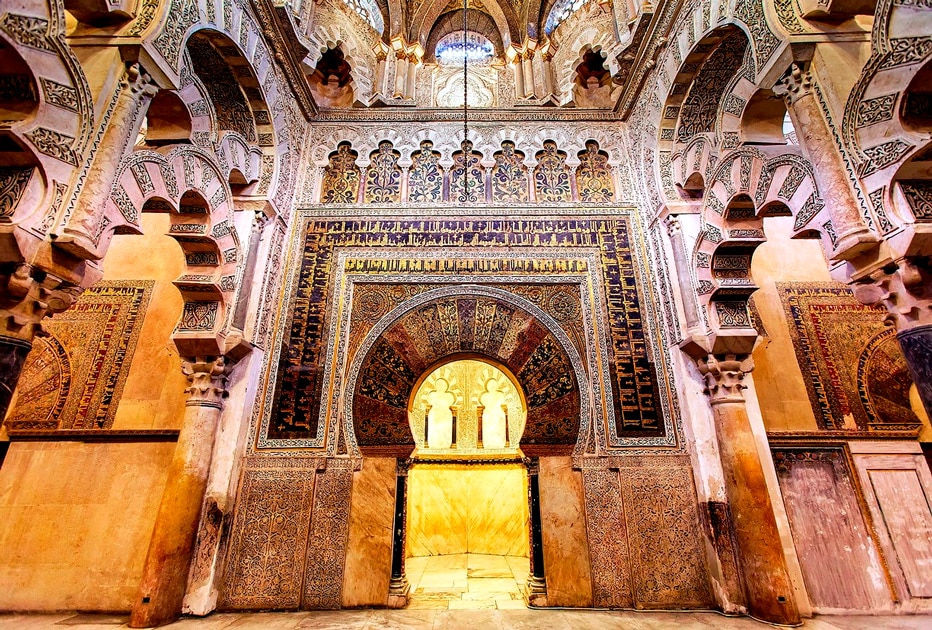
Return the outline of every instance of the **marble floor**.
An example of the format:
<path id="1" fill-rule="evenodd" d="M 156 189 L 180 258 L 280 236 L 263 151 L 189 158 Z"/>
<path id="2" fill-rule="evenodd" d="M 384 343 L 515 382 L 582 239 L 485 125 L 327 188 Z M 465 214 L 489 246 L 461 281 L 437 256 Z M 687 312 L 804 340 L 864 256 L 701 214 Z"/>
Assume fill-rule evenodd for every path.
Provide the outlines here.
<path id="1" fill-rule="evenodd" d="M 463 610 L 498 609 L 526 609 L 522 594 L 529 570 L 528 557 L 486 555 L 480 554 L 455 554 L 449 555 L 407 558 L 405 568 L 410 585 L 408 609 Z"/>
<path id="2" fill-rule="evenodd" d="M 659 612 L 552 610 L 381 610 L 361 609 L 351 610 L 284 613 L 258 613 L 214 614 L 204 618 L 186 618 L 166 627 L 172 630 L 604 630 L 763 630 L 774 627 L 746 618 L 727 618 L 712 612 Z M 126 627 L 127 616 L 78 614 L 33 615 L 0 614 L 0 630 L 115 630 Z M 825 616 L 805 620 L 804 630 L 929 630 L 932 626 L 932 615 L 919 616 Z"/>

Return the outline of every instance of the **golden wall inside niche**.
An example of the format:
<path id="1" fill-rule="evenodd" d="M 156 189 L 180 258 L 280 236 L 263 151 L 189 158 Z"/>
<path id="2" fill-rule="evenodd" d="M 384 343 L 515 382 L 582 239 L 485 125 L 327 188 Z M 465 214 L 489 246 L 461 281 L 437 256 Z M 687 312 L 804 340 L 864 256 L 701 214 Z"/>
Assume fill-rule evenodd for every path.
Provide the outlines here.
<path id="1" fill-rule="evenodd" d="M 472 553 L 494 555 L 525 556 L 529 554 L 527 487 L 527 471 L 521 463 L 484 465 L 417 463 L 412 466 L 408 474 L 407 537 L 407 556 L 424 556 Z"/>
<path id="2" fill-rule="evenodd" d="M 486 403 L 487 385 L 490 379 L 495 379 L 495 388 L 501 394 L 498 398 L 500 405 L 507 409 L 508 443 L 507 447 L 512 450 L 517 448 L 526 423 L 527 415 L 522 395 L 510 376 L 497 367 L 483 361 L 467 359 L 450 362 L 437 368 L 423 378 L 412 399 L 409 417 L 413 436 L 419 452 L 441 450 L 449 454 L 450 430 L 450 422 L 435 418 L 437 411 L 431 408 L 438 393 L 438 384 L 442 382 L 443 392 L 456 414 L 456 452 L 460 454 L 476 453 L 479 449 L 478 438 L 479 407 Z M 496 424 L 489 415 L 485 418 L 482 450 L 499 449 L 505 448 L 503 432 L 491 426 Z M 424 436 L 429 437 L 430 447 Z M 437 449 L 438 439 L 441 447 Z"/>

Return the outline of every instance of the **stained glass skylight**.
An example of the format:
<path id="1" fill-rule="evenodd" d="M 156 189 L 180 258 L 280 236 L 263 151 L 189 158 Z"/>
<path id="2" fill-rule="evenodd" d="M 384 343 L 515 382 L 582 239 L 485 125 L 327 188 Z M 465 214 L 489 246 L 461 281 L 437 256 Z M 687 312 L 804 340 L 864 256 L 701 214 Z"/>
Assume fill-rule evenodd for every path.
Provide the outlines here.
<path id="1" fill-rule="evenodd" d="M 482 34 L 471 31 L 467 31 L 466 35 L 465 48 L 462 31 L 449 33 L 438 41 L 435 50 L 435 56 L 439 65 L 453 65 L 462 66 L 465 54 L 468 64 L 481 65 L 487 65 L 495 56 L 494 46 L 491 41 Z"/>
<path id="2" fill-rule="evenodd" d="M 551 10 L 545 25 L 545 33 L 549 35 L 565 20 L 591 0 L 557 0 Z"/>

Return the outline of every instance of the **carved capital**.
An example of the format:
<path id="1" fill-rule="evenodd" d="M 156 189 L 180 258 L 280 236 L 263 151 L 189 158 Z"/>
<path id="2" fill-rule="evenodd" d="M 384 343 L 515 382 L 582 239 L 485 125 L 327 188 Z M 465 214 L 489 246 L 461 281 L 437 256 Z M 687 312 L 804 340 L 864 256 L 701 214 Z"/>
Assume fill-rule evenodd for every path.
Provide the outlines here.
<path id="1" fill-rule="evenodd" d="M 671 240 L 681 236 L 682 232 L 681 223 L 676 215 L 669 215 L 664 220 L 664 224 L 671 239 Z"/>
<path id="2" fill-rule="evenodd" d="M 705 391 L 709 396 L 712 405 L 733 402 L 744 402 L 742 391 L 748 387 L 743 382 L 745 376 L 753 370 L 753 359 L 748 355 L 737 355 L 733 354 L 717 355 L 711 354 L 697 360 L 699 369 L 705 380 L 706 387 Z"/>
<path id="3" fill-rule="evenodd" d="M 932 267 L 928 258 L 904 258 L 872 273 L 868 277 L 853 284 L 852 289 L 856 298 L 864 304 L 884 306 L 888 312 L 886 320 L 900 332 L 923 326 L 932 325 Z"/>
<path id="4" fill-rule="evenodd" d="M 800 98 L 812 92 L 812 77 L 810 71 L 795 63 L 790 66 L 786 74 L 777 82 L 773 89 L 775 94 L 784 98 L 788 106 L 793 104 Z"/>
<path id="5" fill-rule="evenodd" d="M 59 278 L 27 263 L 18 263 L 7 275 L 0 271 L 0 336 L 12 338 L 31 343 L 36 334 L 41 333 L 43 319 L 47 316 L 62 312 L 69 308 L 82 292 L 81 288 L 63 281 Z"/>
<path id="6" fill-rule="evenodd" d="M 126 72 L 123 78 L 123 85 L 127 88 L 129 93 L 134 97 L 145 98 L 151 98 L 155 96 L 159 89 L 149 74 L 144 71 L 140 64 L 137 63 L 127 64 Z"/>
<path id="7" fill-rule="evenodd" d="M 222 408 L 222 400 L 227 397 L 226 384 L 230 368 L 230 364 L 226 357 L 199 357 L 182 359 L 182 371 L 191 385 L 184 392 L 189 395 L 186 405 Z"/>

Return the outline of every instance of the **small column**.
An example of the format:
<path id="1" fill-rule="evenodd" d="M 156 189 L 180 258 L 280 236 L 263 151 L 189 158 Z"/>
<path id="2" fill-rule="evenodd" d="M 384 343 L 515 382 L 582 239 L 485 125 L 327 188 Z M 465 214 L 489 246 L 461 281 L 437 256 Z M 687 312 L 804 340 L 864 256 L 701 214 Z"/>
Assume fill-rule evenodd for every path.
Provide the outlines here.
<path id="1" fill-rule="evenodd" d="M 551 62 L 553 57 L 554 52 L 549 43 L 541 52 L 542 72 L 543 94 L 543 98 L 547 99 L 554 95 L 553 76 L 552 66 Z"/>
<path id="2" fill-rule="evenodd" d="M 507 405 L 502 404 L 502 408 L 504 416 L 505 447 L 506 448 L 510 448 L 510 440 L 509 421 L 508 410 Z"/>
<path id="3" fill-rule="evenodd" d="M 425 411 L 424 436 L 424 442 L 425 448 L 430 448 L 429 441 L 429 422 L 431 406 L 427 404 Z"/>
<path id="4" fill-rule="evenodd" d="M 120 92 L 99 148 L 96 152 L 73 214 L 56 241 L 57 245 L 82 258 L 100 259 L 103 253 L 98 251 L 98 240 L 97 227 L 105 204 L 110 195 L 120 162 L 131 146 L 138 133 L 149 104 L 158 88 L 137 63 L 127 67 L 123 78 L 117 88 Z"/>
<path id="5" fill-rule="evenodd" d="M 143 569 L 139 590 L 133 606 L 129 627 L 140 628 L 159 626 L 172 622 L 180 615 L 209 474 L 216 431 L 226 393 L 226 384 L 229 367 L 225 357 L 199 357 L 182 361 L 182 370 L 190 384 L 181 431 L 169 471 Z"/>
<path id="6" fill-rule="evenodd" d="M 258 252 L 263 230 L 268 221 L 268 217 L 259 210 L 255 215 L 251 228 L 248 245 L 247 256 L 240 289 L 235 306 L 233 320 L 233 326 L 241 331 L 244 331 L 247 317 L 253 279 L 257 262 Z"/>
<path id="7" fill-rule="evenodd" d="M 522 53 L 522 64 L 524 91 L 524 98 L 532 98 L 536 95 L 534 91 L 535 87 L 533 65 L 533 59 L 535 51 L 529 48 Z"/>
<path id="8" fill-rule="evenodd" d="M 932 266 L 930 258 L 905 258 L 877 270 L 852 284 L 852 289 L 856 298 L 864 304 L 885 306 L 888 312 L 887 321 L 893 324 L 897 332 L 897 338 L 923 405 L 927 413 L 932 417 Z"/>
<path id="9" fill-rule="evenodd" d="M 389 50 L 380 39 L 374 50 L 377 63 L 375 74 L 373 82 L 374 87 L 373 91 L 375 96 L 383 96 L 385 91 L 385 83 L 387 54 Z"/>
<path id="10" fill-rule="evenodd" d="M 404 99 L 406 92 L 407 66 L 407 53 L 403 50 L 396 51 L 395 75 L 393 97 L 397 99 Z"/>
<path id="11" fill-rule="evenodd" d="M 407 72 L 405 92 L 404 98 L 407 100 L 412 100 L 415 95 L 417 69 L 420 61 L 416 54 L 412 53 L 408 56 Z"/>
<path id="12" fill-rule="evenodd" d="M 793 594 L 781 541 L 756 443 L 752 432 L 742 391 L 746 387 L 742 381 L 753 368 L 753 361 L 749 355 L 711 355 L 697 360 L 699 369 L 704 378 L 713 413 L 725 481 L 726 494 L 733 519 L 747 595 L 748 610 L 751 615 L 768 622 L 780 624 L 799 624 L 800 618 Z"/>
<path id="13" fill-rule="evenodd" d="M 800 145 L 813 167 L 813 174 L 818 186 L 820 195 L 827 206 L 837 236 L 832 258 L 847 260 L 873 246 L 879 239 L 866 225 L 860 213 L 859 206 L 831 131 L 818 103 L 809 70 L 793 64 L 788 72 L 773 88 L 775 94 L 783 96 L 787 104 L 787 109 L 800 141 Z"/>
<path id="14" fill-rule="evenodd" d="M 395 507 L 393 530 L 392 563 L 388 600 L 388 608 L 402 608 L 406 606 L 410 586 L 405 574 L 406 517 L 406 483 L 410 461 L 398 459 L 397 464 Z"/>
<path id="15" fill-rule="evenodd" d="M 477 440 L 476 449 L 483 449 L 483 429 L 482 431 L 484 406 L 478 404 L 476 418 L 477 416 Z"/>
<path id="16" fill-rule="evenodd" d="M 451 422 L 452 420 L 452 426 L 451 445 L 451 449 L 457 449 L 457 434 L 458 412 L 458 408 L 452 406 L 451 410 L 452 414 Z"/>
<path id="17" fill-rule="evenodd" d="M 674 266 L 677 274 L 687 327 L 687 337 L 702 334 L 699 317 L 699 304 L 692 283 L 689 263 L 687 259 L 687 252 L 679 218 L 675 215 L 669 215 L 664 221 L 671 243 L 674 261 Z"/>
<path id="18" fill-rule="evenodd" d="M 543 550 L 539 482 L 539 458 L 528 458 L 526 462 L 528 474 L 528 495 L 530 539 L 530 570 L 526 585 L 525 596 L 528 606 L 547 606 L 547 594 Z"/>
<path id="19" fill-rule="evenodd" d="M 523 99 L 525 94 L 524 81 L 524 76 L 521 57 L 519 52 L 517 57 L 512 62 L 512 67 L 514 75 L 516 97 L 519 99 Z"/>

